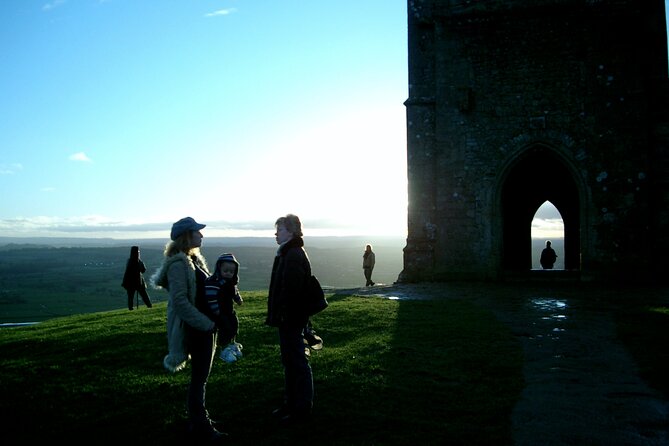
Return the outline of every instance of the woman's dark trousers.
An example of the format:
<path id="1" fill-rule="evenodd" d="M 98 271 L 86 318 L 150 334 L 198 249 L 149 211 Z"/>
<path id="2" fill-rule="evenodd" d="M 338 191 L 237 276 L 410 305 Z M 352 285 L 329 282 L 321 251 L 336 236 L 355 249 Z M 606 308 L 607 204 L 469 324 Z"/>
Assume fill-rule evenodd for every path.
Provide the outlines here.
<path id="1" fill-rule="evenodd" d="M 215 355 L 216 345 L 216 335 L 213 333 L 207 333 L 193 329 L 189 329 L 188 334 L 188 342 L 191 359 L 191 379 L 188 390 L 187 397 L 187 408 L 193 428 L 197 431 L 201 431 L 205 432 L 211 429 L 211 421 L 205 406 L 206 396 L 206 388 Z"/>
<path id="2" fill-rule="evenodd" d="M 312 409 L 314 393 L 312 371 L 308 360 L 305 354 L 305 345 L 303 339 L 303 332 L 304 326 L 292 326 L 289 324 L 283 324 L 279 329 L 279 338 L 282 363 L 284 367 L 285 381 L 285 404 L 290 411 L 296 414 L 308 414 Z"/>

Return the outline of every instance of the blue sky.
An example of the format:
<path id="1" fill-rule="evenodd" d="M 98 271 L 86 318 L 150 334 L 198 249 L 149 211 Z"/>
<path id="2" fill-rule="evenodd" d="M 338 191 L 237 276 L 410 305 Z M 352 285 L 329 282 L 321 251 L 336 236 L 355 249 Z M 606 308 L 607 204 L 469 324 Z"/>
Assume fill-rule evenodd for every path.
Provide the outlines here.
<path id="1" fill-rule="evenodd" d="M 307 235 L 406 235 L 406 138 L 404 102 L 407 96 L 406 0 L 307 1 L 273 0 L 1 0 L 0 5 L 0 189 L 0 236 L 167 237 L 170 223 L 188 214 L 208 225 L 206 236 L 269 235 L 278 216 L 291 212 L 301 216 Z"/>

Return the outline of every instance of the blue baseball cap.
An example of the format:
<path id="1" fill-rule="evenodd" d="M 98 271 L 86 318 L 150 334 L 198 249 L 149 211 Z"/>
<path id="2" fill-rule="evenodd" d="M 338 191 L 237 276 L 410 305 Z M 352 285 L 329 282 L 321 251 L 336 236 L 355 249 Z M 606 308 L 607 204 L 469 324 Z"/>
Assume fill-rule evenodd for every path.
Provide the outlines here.
<path id="1" fill-rule="evenodd" d="M 198 231 L 206 227 L 206 225 L 198 223 L 191 217 L 185 217 L 176 222 L 172 225 L 170 237 L 173 241 L 183 234 L 188 231 Z"/>

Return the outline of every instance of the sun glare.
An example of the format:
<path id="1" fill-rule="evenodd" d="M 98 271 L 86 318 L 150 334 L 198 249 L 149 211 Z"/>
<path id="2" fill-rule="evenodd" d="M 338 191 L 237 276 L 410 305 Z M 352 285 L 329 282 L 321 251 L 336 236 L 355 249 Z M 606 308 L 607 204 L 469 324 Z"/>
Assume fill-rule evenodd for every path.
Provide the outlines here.
<path id="1" fill-rule="evenodd" d="M 253 169 L 255 181 L 245 179 L 238 195 L 226 200 L 227 212 L 235 212 L 240 219 L 254 219 L 269 215 L 283 215 L 288 212 L 298 214 L 306 225 L 309 221 L 318 223 L 312 230 L 327 232 L 327 221 L 338 235 L 359 234 L 406 235 L 407 190 L 405 125 L 403 111 L 399 109 L 367 110 L 357 112 L 335 115 L 284 141 L 274 142 L 257 161 Z M 264 203 L 261 209 L 256 203 Z M 268 201 L 267 196 L 276 197 Z"/>

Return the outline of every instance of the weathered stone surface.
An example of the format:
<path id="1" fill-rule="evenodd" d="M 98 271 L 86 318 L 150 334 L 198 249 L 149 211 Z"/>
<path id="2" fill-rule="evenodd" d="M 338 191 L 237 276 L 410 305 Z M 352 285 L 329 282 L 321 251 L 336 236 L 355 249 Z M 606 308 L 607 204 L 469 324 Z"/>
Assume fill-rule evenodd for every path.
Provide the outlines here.
<path id="1" fill-rule="evenodd" d="M 531 268 L 531 218 L 542 203 L 549 199 L 560 211 L 565 225 L 565 268 L 577 272 L 583 280 L 631 279 L 647 280 L 667 275 L 667 262 L 661 259 L 669 245 L 669 121 L 666 38 L 663 1 L 616 0 L 470 1 L 412 0 L 408 2 L 409 97 L 406 102 L 409 198 L 407 247 L 400 281 L 449 280 L 498 280 Z"/>
<path id="2" fill-rule="evenodd" d="M 512 414 L 514 446 L 563 446 L 586 445 L 627 446 L 664 446 L 669 444 L 669 402 L 657 391 L 649 387 L 639 375 L 638 366 L 616 336 L 615 315 L 632 299 L 637 303 L 667 305 L 667 288 L 622 288 L 595 284 L 525 283 L 505 284 L 450 282 L 443 283 L 399 284 L 347 290 L 354 294 L 401 300 L 452 299 L 469 301 L 489 310 L 517 337 L 523 349 L 525 386 Z"/>

